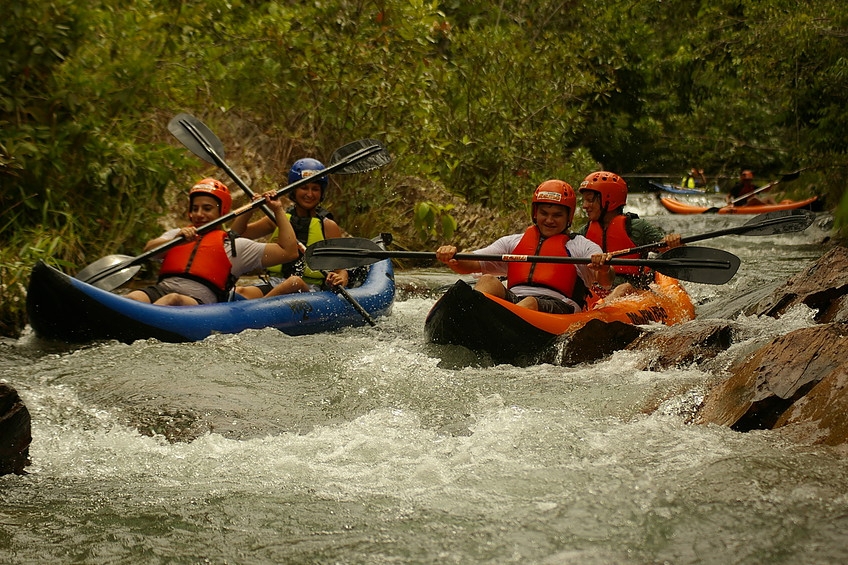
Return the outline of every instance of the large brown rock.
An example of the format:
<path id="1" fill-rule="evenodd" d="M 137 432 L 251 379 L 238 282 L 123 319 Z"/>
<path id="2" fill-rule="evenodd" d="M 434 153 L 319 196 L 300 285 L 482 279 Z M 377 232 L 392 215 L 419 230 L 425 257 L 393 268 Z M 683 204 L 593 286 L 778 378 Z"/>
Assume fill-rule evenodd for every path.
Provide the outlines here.
<path id="1" fill-rule="evenodd" d="M 29 455 L 29 446 L 31 442 L 31 422 L 30 415 L 15 389 L 5 383 L 0 383 L 0 475 L 13 473 L 18 474 L 24 474 L 24 467 L 30 464 Z"/>
<path id="2" fill-rule="evenodd" d="M 708 394 L 696 420 L 700 423 L 711 423 L 729 426 L 740 431 L 795 426 L 794 432 L 807 441 L 835 445 L 848 443 L 848 399 L 845 394 L 845 384 L 848 377 L 848 324 L 836 323 L 800 329 L 774 339 L 739 366 L 731 369 L 732 375 Z"/>
<path id="3" fill-rule="evenodd" d="M 848 358 L 845 354 L 848 349 L 848 248 L 838 246 L 830 249 L 814 264 L 790 279 L 774 291 L 771 296 L 745 310 L 747 314 L 779 317 L 795 306 L 803 304 L 817 311 L 814 319 L 821 325 L 797 330 L 774 339 L 763 347 L 740 359 L 730 369 L 731 376 L 709 392 L 696 418 L 696 422 L 724 425 L 740 431 L 781 428 L 787 435 L 805 443 L 819 443 L 848 449 Z"/>

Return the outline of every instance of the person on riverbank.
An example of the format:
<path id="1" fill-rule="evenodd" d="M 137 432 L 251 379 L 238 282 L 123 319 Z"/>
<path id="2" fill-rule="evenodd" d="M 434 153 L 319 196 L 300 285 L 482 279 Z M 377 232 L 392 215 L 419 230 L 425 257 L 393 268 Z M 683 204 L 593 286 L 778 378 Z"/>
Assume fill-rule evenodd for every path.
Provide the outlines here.
<path id="1" fill-rule="evenodd" d="M 597 171 L 586 176 L 578 189 L 582 197 L 582 208 L 588 219 L 587 224 L 578 232 L 600 246 L 606 254 L 656 242 L 663 242 L 666 248 L 681 246 L 681 235 L 676 233 L 667 234 L 659 227 L 639 217 L 633 213 L 624 213 L 628 191 L 627 183 L 617 174 L 607 171 Z M 598 293 L 600 298 L 613 299 L 630 293 L 637 289 L 647 289 L 654 278 L 654 272 L 646 267 L 626 265 L 617 266 L 613 292 L 606 295 L 602 290 Z M 628 259 L 647 258 L 648 252 L 620 256 L 617 258 Z"/>
<path id="2" fill-rule="evenodd" d="M 286 212 L 298 242 L 300 255 L 293 261 L 267 269 L 269 280 L 259 285 L 237 286 L 235 291 L 243 297 L 250 299 L 300 292 L 306 292 L 349 285 L 349 272 L 344 269 L 327 272 L 311 270 L 303 261 L 302 254 L 306 247 L 321 240 L 342 237 L 341 229 L 327 210 L 321 206 L 329 182 L 325 175 L 312 182 L 295 188 L 292 198 L 293 204 Z M 277 226 L 266 216 L 248 225 L 248 215 L 241 215 L 233 222 L 231 229 L 242 236 L 253 240 L 275 232 Z M 311 176 L 326 168 L 320 161 L 308 157 L 295 162 L 289 171 L 288 180 L 289 184 Z"/>
<path id="3" fill-rule="evenodd" d="M 740 174 L 739 181 L 731 188 L 729 193 L 726 198 L 729 205 L 733 200 L 755 192 L 759 187 L 754 182 L 754 173 L 750 170 L 743 170 Z M 776 202 L 770 197 L 765 197 L 751 196 L 737 204 L 744 205 L 748 205 L 753 206 L 767 204 L 773 204 Z"/>
<path id="4" fill-rule="evenodd" d="M 191 226 L 171 229 L 146 244 L 145 251 L 161 246 L 178 237 L 184 238 L 185 242 L 163 252 L 160 258 L 162 263 L 157 284 L 127 293 L 126 298 L 157 305 L 178 306 L 206 304 L 226 301 L 238 277 L 245 273 L 290 261 L 299 255 L 294 232 L 280 202 L 271 191 L 263 195 L 266 204 L 275 214 L 278 234 L 274 242 L 265 244 L 239 237 L 219 227 L 199 236 L 197 229 L 229 213 L 232 205 L 232 198 L 226 185 L 216 179 L 205 178 L 190 188 L 188 216 Z"/>
<path id="5" fill-rule="evenodd" d="M 532 199 L 532 225 L 523 232 L 502 237 L 488 246 L 472 253 L 501 255 L 510 254 L 591 258 L 591 264 L 575 264 L 458 260 L 454 258 L 458 248 L 452 245 L 441 245 L 436 252 L 437 259 L 459 274 L 483 273 L 475 284 L 475 289 L 509 301 L 519 306 L 544 312 L 566 314 L 582 310 L 585 305 L 585 298 L 589 288 L 598 287 L 609 289 L 615 276 L 613 269 L 604 263 L 608 258 L 598 245 L 581 236 L 568 233 L 576 211 L 576 195 L 570 185 L 563 181 L 554 179 L 543 182 L 535 189 Z M 506 276 L 506 286 L 497 278 Z"/>

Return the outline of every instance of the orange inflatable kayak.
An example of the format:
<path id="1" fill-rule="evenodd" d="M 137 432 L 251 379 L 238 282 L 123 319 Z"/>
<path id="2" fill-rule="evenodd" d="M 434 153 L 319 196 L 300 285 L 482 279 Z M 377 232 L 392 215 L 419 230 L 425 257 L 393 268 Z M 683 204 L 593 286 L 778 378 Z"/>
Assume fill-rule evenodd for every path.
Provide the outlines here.
<path id="1" fill-rule="evenodd" d="M 607 304 L 602 303 L 591 310 L 567 315 L 544 313 L 523 308 L 501 299 L 474 290 L 463 281 L 457 281 L 432 307 L 425 321 L 425 336 L 431 343 L 460 345 L 475 351 L 489 354 L 494 361 L 500 363 L 525 364 L 551 346 L 560 337 L 576 331 L 591 321 L 616 322 L 633 325 L 656 323 L 672 325 L 692 320 L 696 312 L 690 298 L 677 280 L 657 273 L 651 290 L 635 292 Z"/>
<path id="2" fill-rule="evenodd" d="M 778 211 L 806 208 L 816 201 L 818 197 L 814 196 L 805 200 L 797 201 L 787 200 L 774 204 L 750 205 L 735 206 L 729 205 L 717 208 L 714 213 L 723 214 L 759 214 Z M 675 214 L 703 214 L 712 208 L 705 206 L 695 206 L 672 198 L 660 196 L 660 200 L 663 206 L 669 211 Z"/>

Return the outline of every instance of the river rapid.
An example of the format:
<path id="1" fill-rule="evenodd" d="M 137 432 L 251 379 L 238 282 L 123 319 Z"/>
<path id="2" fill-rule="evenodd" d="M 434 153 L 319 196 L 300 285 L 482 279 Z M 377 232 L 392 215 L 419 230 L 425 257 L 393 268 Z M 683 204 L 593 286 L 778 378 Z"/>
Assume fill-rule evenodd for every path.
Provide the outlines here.
<path id="1" fill-rule="evenodd" d="M 142 340 L 133 344 L 104 343 L 72 348 L 43 343 L 30 335 L 0 343 L 0 379 L 16 388 L 31 412 L 33 437 L 28 475 L 0 477 L 0 563 L 322 563 L 759 564 L 840 564 L 848 562 L 848 458 L 830 448 L 794 444 L 775 431 L 739 433 L 723 428 L 688 423 L 709 384 L 724 376 L 721 359 L 708 371 L 692 366 L 652 372 L 636 369 L 649 352 L 621 351 L 599 362 L 571 367 L 494 365 L 462 349 L 425 344 L 422 323 L 441 286 L 457 279 L 449 271 L 435 269 L 397 272 L 400 291 L 392 315 L 376 324 L 317 336 L 291 337 L 274 330 L 252 331 L 181 345 Z M 742 316 L 739 311 L 821 256 L 829 224 L 822 216 L 806 232 L 772 237 L 727 236 L 698 243 L 738 254 L 743 262 L 734 280 L 720 287 L 685 283 L 702 317 L 733 318 L 741 327 L 734 348 L 749 348 L 812 322 L 812 311 L 797 308 L 780 320 Z M 634 195 L 628 208 L 670 230 L 692 235 L 745 223 L 750 217 L 668 215 L 650 195 Z M 172 442 L 156 430 L 194 416 L 197 439 Z"/>

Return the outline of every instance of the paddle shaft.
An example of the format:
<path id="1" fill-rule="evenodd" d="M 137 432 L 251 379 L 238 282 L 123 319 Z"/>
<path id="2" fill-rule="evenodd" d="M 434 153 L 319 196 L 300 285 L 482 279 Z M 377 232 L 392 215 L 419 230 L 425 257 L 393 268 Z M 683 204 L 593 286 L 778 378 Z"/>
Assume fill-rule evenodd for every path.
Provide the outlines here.
<path id="1" fill-rule="evenodd" d="M 278 198 L 292 191 L 301 186 L 312 183 L 318 178 L 325 176 L 352 163 L 365 158 L 384 149 L 378 144 L 363 148 L 309 177 L 300 179 L 276 191 L 273 197 Z M 185 238 L 181 236 L 135 257 L 131 260 L 106 269 L 84 281 L 91 284 L 125 268 L 144 261 L 185 242 Z M 264 200 L 257 200 L 243 206 L 197 228 L 198 235 L 204 234 L 216 228 L 222 224 L 240 215 L 254 210 L 264 205 Z"/>
<path id="2" fill-rule="evenodd" d="M 716 230 L 702 234 L 682 237 L 681 243 L 690 243 L 727 235 L 772 235 L 776 233 L 787 233 L 791 231 L 802 231 L 810 225 L 810 218 L 804 214 L 795 215 L 791 214 L 774 217 L 772 213 L 757 216 L 742 226 L 733 227 Z M 665 241 L 661 241 L 612 252 L 613 257 L 667 247 Z M 783 226 L 783 230 L 777 228 Z M 796 226 L 789 229 L 792 225 Z"/>
<path id="3" fill-rule="evenodd" d="M 781 182 L 780 178 L 779 180 L 774 181 L 745 194 L 734 199 L 728 204 L 732 206 L 740 202 L 744 201 L 755 195 L 765 191 L 775 186 Z"/>
<path id="4" fill-rule="evenodd" d="M 527 262 L 573 264 L 589 264 L 593 261 L 589 257 L 545 256 L 532 255 L 457 253 L 453 258 L 457 260 L 489 261 L 498 262 Z M 682 267 L 728 269 L 732 267 L 730 262 L 721 260 L 700 259 L 620 259 L 613 258 L 604 264 L 611 265 L 647 266 L 653 268 L 672 267 Z M 339 257 L 346 257 L 383 259 L 388 258 L 415 259 L 436 259 L 436 253 L 432 252 L 400 251 L 392 251 L 336 248 L 325 254 Z M 323 255 L 322 250 L 316 250 L 315 255 Z"/>
<path id="5" fill-rule="evenodd" d="M 717 249 L 689 246 L 681 246 L 669 250 L 656 259 L 610 259 L 605 265 L 626 265 L 651 267 L 658 272 L 678 279 L 707 284 L 723 284 L 732 278 L 740 265 L 740 258 L 730 253 Z M 438 254 L 431 252 L 403 251 L 388 251 L 380 247 L 373 241 L 361 238 L 336 238 L 317 242 L 306 249 L 305 258 L 307 265 L 316 270 L 325 269 L 351 268 L 371 264 L 379 260 L 393 258 L 428 259 L 438 259 Z M 537 262 L 571 264 L 592 264 L 592 257 L 547 256 L 504 254 L 459 253 L 452 257 L 458 260 L 517 262 Z"/>

